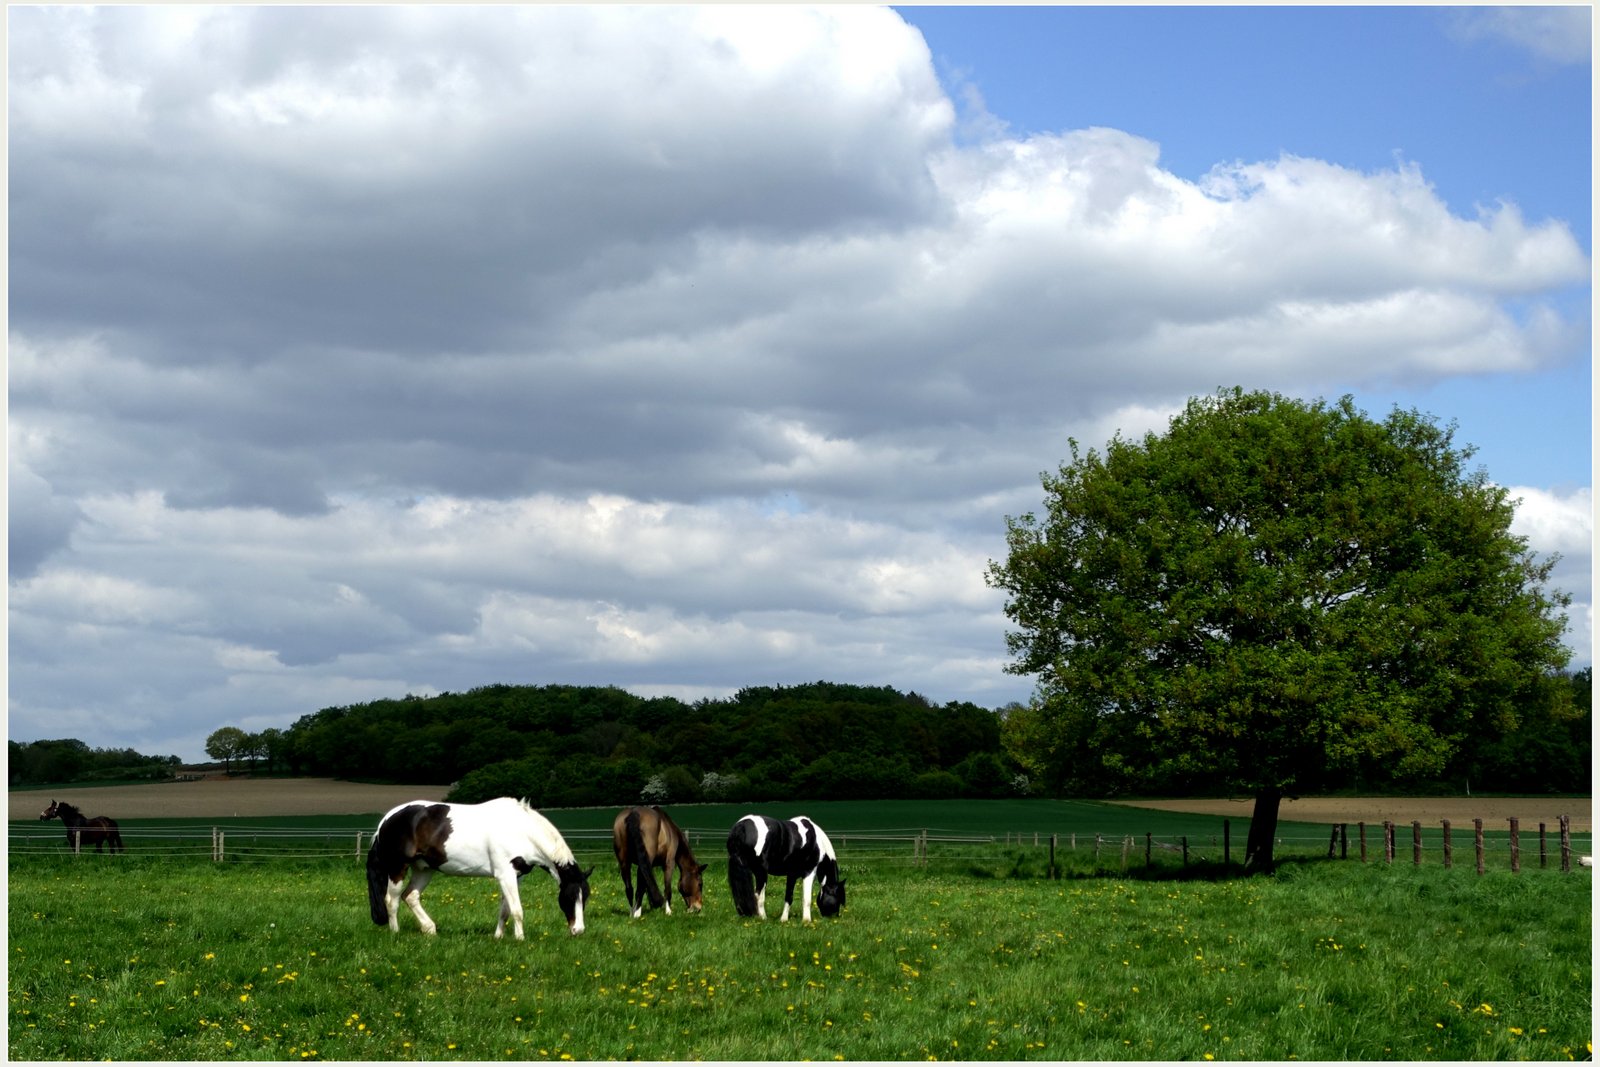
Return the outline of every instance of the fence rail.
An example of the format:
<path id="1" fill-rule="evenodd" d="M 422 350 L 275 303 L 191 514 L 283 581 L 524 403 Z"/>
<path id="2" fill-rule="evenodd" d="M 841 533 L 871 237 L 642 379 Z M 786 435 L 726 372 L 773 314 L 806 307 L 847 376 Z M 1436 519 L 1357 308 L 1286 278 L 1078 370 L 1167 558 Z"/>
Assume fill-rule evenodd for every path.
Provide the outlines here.
<path id="1" fill-rule="evenodd" d="M 1115 863 L 1119 869 L 1154 866 L 1158 856 L 1189 862 L 1233 863 L 1230 821 L 1223 819 L 1218 833 L 1201 835 L 1135 835 L 1078 830 L 1052 833 L 1007 831 L 982 835 L 937 828 L 890 828 L 829 834 L 842 863 L 928 867 L 931 855 L 942 863 L 991 861 L 1005 852 L 1048 852 L 1048 872 L 1056 874 L 1067 855 L 1092 852 L 1095 865 Z M 149 830 L 125 829 L 122 840 L 140 855 L 236 862 L 329 859 L 363 860 L 374 836 L 370 825 L 311 829 L 290 826 L 231 828 L 196 823 Z M 1411 863 L 1422 866 L 1428 853 L 1443 846 L 1438 862 L 1453 867 L 1456 842 L 1450 820 L 1427 830 L 1436 839 L 1432 848 L 1425 848 L 1422 823 L 1355 824 L 1356 848 L 1351 849 L 1351 823 L 1331 823 L 1331 834 L 1288 834 L 1277 837 L 1276 846 L 1284 852 L 1321 854 L 1325 845 L 1327 857 L 1396 863 L 1396 835 L 1410 825 Z M 1592 853 L 1592 833 L 1570 833 L 1562 818 L 1560 850 L 1551 847 L 1546 825 L 1538 824 L 1537 844 L 1525 847 L 1521 838 L 1530 832 L 1511 819 L 1505 836 L 1485 836 L 1482 820 L 1473 820 L 1473 844 L 1477 872 L 1484 873 L 1488 857 L 1516 872 L 1526 862 L 1546 866 L 1557 856 L 1563 872 L 1573 868 L 1572 855 Z M 60 828 L 10 826 L 7 847 L 11 856 L 72 854 Z M 582 863 L 611 859 L 611 831 L 581 828 L 562 834 Z M 726 837 L 726 828 L 684 828 L 697 853 L 718 854 Z"/>

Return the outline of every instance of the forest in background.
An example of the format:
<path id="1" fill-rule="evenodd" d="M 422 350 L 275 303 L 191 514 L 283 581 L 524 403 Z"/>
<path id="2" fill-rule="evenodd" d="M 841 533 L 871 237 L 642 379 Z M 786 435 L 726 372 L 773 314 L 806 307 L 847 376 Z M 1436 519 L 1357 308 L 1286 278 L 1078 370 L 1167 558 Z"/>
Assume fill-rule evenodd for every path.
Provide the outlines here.
<path id="1" fill-rule="evenodd" d="M 1097 754 L 1085 753 L 1083 776 L 1065 783 L 1029 780 L 1007 749 L 1019 742 L 1006 727 L 1012 708 L 990 710 L 962 701 L 937 706 L 915 692 L 817 681 L 807 685 L 749 687 L 728 698 L 687 703 L 671 697 L 641 697 L 616 687 L 496 685 L 430 697 L 412 696 L 323 709 L 303 716 L 287 729 L 252 733 L 226 726 L 213 733 L 207 751 L 228 769 L 406 783 L 454 782 L 457 802 L 518 794 L 541 806 L 807 799 L 986 798 L 1026 795 L 1111 796 L 1195 795 L 1195 783 L 1137 780 L 1112 774 Z M 1526 708 L 1516 732 L 1463 745 L 1442 781 L 1404 784 L 1438 793 L 1591 793 L 1590 669 L 1570 674 L 1572 700 L 1565 714 Z M 70 739 L 8 744 L 11 785 L 171 778 L 182 762 L 175 756 L 144 756 L 131 750 L 97 749 Z M 1350 789 L 1380 791 L 1400 783 L 1351 780 Z"/>

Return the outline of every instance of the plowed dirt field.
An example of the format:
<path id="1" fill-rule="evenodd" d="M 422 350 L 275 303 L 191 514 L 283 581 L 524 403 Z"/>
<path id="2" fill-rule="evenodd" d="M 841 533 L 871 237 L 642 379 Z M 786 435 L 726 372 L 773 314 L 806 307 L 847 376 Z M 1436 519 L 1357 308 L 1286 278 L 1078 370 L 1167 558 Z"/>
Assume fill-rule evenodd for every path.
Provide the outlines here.
<path id="1" fill-rule="evenodd" d="M 199 781 L 95 788 L 61 792 L 58 797 L 35 791 L 9 793 L 9 820 L 35 819 L 52 798 L 70 801 L 90 815 L 108 814 L 116 818 L 174 818 L 381 813 L 398 804 L 414 799 L 441 799 L 449 785 L 409 786 L 375 785 L 320 778 L 283 779 L 209 777 Z M 1509 817 L 1519 817 L 1522 826 L 1533 831 L 1542 820 L 1554 830 L 1562 814 L 1570 816 L 1572 832 L 1586 833 L 1592 829 L 1590 798 L 1322 798 L 1310 797 L 1283 801 L 1280 819 L 1324 824 L 1338 822 L 1380 824 L 1386 819 L 1405 825 L 1416 819 L 1431 827 L 1448 817 L 1456 826 L 1470 826 L 1472 818 L 1483 818 L 1486 829 L 1503 830 Z M 1129 806 L 1210 814 L 1247 821 L 1254 803 L 1249 800 L 1197 800 L 1118 801 Z"/>
<path id="2" fill-rule="evenodd" d="M 1474 818 L 1484 819 L 1485 830 L 1506 830 L 1509 817 L 1519 818 L 1522 829 L 1536 830 L 1539 822 L 1545 822 L 1552 831 L 1558 826 L 1560 815 L 1569 815 L 1571 832 L 1583 833 L 1591 832 L 1591 798 L 1505 798 L 1306 797 L 1281 801 L 1279 820 L 1332 824 L 1342 822 L 1381 825 L 1386 819 L 1407 826 L 1414 820 L 1435 828 L 1444 819 L 1451 820 L 1453 827 L 1470 827 Z M 1223 800 L 1180 800 L 1116 801 L 1127 806 L 1216 815 L 1246 821 L 1254 809 L 1252 799 Z"/>
<path id="3" fill-rule="evenodd" d="M 399 804 L 416 799 L 438 800 L 447 793 L 449 785 L 377 785 L 318 778 L 287 779 L 238 777 L 208 777 L 198 781 L 62 790 L 58 797 L 41 791 L 9 792 L 9 820 L 35 819 L 53 798 L 69 801 L 91 817 L 104 814 L 116 818 L 177 818 L 359 814 L 382 813 Z"/>

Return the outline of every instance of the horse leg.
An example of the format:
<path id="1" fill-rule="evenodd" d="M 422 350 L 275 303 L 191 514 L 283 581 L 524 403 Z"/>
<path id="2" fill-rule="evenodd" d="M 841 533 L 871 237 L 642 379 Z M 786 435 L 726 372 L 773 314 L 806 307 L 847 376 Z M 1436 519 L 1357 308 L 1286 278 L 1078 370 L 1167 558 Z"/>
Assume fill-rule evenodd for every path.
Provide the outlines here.
<path id="1" fill-rule="evenodd" d="M 410 881 L 401 894 L 402 898 L 412 911 L 418 920 L 423 932 L 428 935 L 435 935 L 437 931 L 436 924 L 421 906 L 420 894 L 432 876 L 432 871 L 426 868 L 418 868 L 413 871 Z M 397 929 L 395 910 L 391 908 L 391 927 Z"/>
<path id="2" fill-rule="evenodd" d="M 757 913 L 758 917 L 763 920 L 767 918 L 764 904 L 767 873 L 763 867 L 755 872 Z"/>
<path id="3" fill-rule="evenodd" d="M 524 914 L 521 906 L 517 871 L 508 865 L 497 872 L 496 877 L 501 889 L 501 904 L 499 918 L 494 933 L 496 939 L 503 938 L 508 915 L 512 921 L 514 938 L 519 941 L 524 940 Z"/>
<path id="4" fill-rule="evenodd" d="M 385 888 L 385 902 L 388 919 L 387 924 L 392 932 L 399 933 L 399 908 L 402 898 L 403 870 L 398 876 L 386 878 Z"/>
<path id="5" fill-rule="evenodd" d="M 668 844 L 662 863 L 662 877 L 664 897 L 664 909 L 667 916 L 672 914 L 671 905 L 673 874 L 676 868 L 676 844 Z"/>
<path id="6" fill-rule="evenodd" d="M 629 912 L 632 918 L 639 918 L 642 914 L 642 887 L 640 893 L 640 906 L 635 909 L 635 891 L 633 878 L 632 863 L 627 861 L 619 854 L 618 859 L 620 873 L 624 883 Z"/>
<path id="7" fill-rule="evenodd" d="M 813 886 L 816 875 L 816 869 L 814 869 L 804 877 L 802 891 L 802 921 L 809 924 L 812 920 L 810 907 Z"/>
<path id="8" fill-rule="evenodd" d="M 786 922 L 790 915 L 796 880 L 796 876 L 790 875 L 786 877 L 785 898 L 783 911 L 780 918 L 780 922 Z"/>

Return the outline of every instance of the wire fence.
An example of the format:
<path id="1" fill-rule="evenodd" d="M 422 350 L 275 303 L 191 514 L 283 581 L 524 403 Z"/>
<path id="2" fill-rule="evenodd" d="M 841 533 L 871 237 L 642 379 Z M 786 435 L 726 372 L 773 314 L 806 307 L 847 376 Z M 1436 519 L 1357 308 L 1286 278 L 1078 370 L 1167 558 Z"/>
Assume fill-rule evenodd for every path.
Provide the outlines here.
<path id="1" fill-rule="evenodd" d="M 1242 861 L 1243 840 L 1233 841 L 1226 820 L 1216 833 L 1196 835 L 1136 835 L 1078 830 L 1062 832 L 1010 831 L 982 834 L 929 827 L 905 827 L 829 833 L 843 867 L 940 868 L 1009 866 L 1015 871 L 1028 864 L 1054 874 L 1064 867 L 1119 870 L 1195 864 L 1225 864 Z M 1592 854 L 1592 832 L 1552 834 L 1544 824 L 1518 832 L 1516 825 L 1486 834 L 1480 825 L 1424 827 L 1419 823 L 1331 824 L 1329 833 L 1288 833 L 1274 839 L 1279 857 L 1312 855 L 1369 862 L 1457 865 L 1453 850 L 1471 851 L 1458 865 L 1475 862 L 1478 870 L 1561 864 L 1563 870 L 1580 865 L 1575 856 Z M 121 831 L 125 849 L 140 856 L 222 862 L 345 860 L 363 863 L 375 833 L 370 825 L 310 829 L 290 826 L 233 828 L 195 824 Z M 7 833 L 10 856 L 74 855 L 62 829 L 13 824 Z M 575 829 L 562 834 L 581 864 L 613 860 L 610 829 Z M 683 827 L 696 855 L 715 856 L 721 853 L 727 828 Z"/>

